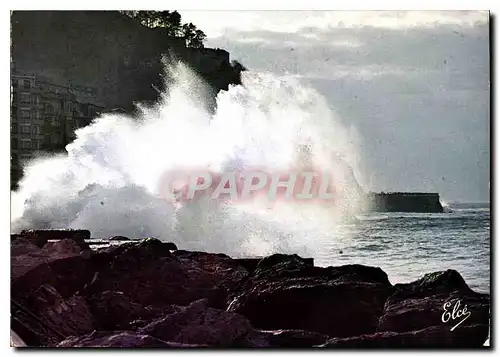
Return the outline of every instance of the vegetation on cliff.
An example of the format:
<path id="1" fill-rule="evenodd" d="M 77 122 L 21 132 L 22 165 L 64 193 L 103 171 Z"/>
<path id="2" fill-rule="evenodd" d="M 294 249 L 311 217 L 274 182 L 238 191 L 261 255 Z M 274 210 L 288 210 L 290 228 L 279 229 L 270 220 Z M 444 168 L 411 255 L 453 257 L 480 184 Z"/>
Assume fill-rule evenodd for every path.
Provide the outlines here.
<path id="1" fill-rule="evenodd" d="M 174 37 L 184 38 L 187 47 L 198 48 L 204 48 L 203 41 L 207 38 L 204 32 L 196 28 L 195 24 L 189 23 L 182 24 L 181 19 L 181 15 L 176 11 L 171 12 L 169 11 L 151 11 L 120 11 L 124 14 L 139 21 L 143 25 L 152 28 L 160 28 L 164 29 L 167 36 Z"/>

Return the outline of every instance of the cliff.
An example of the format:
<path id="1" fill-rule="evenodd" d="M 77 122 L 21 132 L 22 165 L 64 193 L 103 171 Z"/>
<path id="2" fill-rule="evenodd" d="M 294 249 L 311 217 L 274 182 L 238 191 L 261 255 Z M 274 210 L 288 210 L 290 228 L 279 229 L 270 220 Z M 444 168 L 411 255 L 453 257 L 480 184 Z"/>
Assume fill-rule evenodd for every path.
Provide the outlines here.
<path id="1" fill-rule="evenodd" d="M 403 192 L 387 193 L 381 192 L 383 193 L 368 193 L 367 196 L 369 210 L 381 212 L 409 212 L 432 213 L 443 213 L 443 208 L 440 202 L 439 195 L 438 193 L 425 193 Z"/>
<path id="2" fill-rule="evenodd" d="M 187 49 L 183 40 L 165 35 L 161 29 L 151 29 L 116 11 L 13 11 L 11 18 L 11 48 L 12 66 L 17 72 L 33 74 L 48 78 L 55 84 L 76 88 L 85 88 L 95 94 L 87 98 L 89 102 L 103 106 L 108 109 L 119 108 L 129 110 L 133 108 L 133 103 L 153 101 L 157 99 L 159 93 L 152 87 L 162 88 L 163 67 L 161 63 L 162 56 L 167 55 L 186 61 L 211 85 L 215 93 L 233 83 L 239 83 L 241 68 L 231 66 L 228 52 L 217 49 Z"/>

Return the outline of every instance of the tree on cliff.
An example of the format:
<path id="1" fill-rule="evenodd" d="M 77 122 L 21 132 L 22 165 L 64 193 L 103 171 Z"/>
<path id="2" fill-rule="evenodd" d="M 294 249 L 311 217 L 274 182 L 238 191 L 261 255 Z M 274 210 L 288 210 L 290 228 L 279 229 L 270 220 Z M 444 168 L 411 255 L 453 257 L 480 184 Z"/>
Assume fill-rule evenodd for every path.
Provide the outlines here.
<path id="1" fill-rule="evenodd" d="M 165 32 L 168 36 L 184 38 L 187 47 L 200 48 L 204 48 L 203 41 L 207 38 L 204 32 L 196 28 L 196 27 L 193 23 L 182 24 L 181 19 L 181 15 L 176 11 L 171 12 L 166 10 L 164 11 L 120 11 L 124 14 L 139 21 L 143 25 L 152 28 L 163 28 Z"/>

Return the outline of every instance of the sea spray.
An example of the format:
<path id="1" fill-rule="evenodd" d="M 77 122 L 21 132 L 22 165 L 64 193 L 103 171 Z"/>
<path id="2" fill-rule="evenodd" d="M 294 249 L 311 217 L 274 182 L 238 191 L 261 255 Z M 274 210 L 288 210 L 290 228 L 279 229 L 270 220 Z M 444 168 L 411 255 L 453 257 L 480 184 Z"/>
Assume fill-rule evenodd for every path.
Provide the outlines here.
<path id="1" fill-rule="evenodd" d="M 335 232 L 345 215 L 355 215 L 360 203 L 360 189 L 354 177 L 359 159 L 355 138 L 339 122 L 322 97 L 315 91 L 302 85 L 298 80 L 248 71 L 242 74 L 242 84 L 218 93 L 215 113 L 207 108 L 207 91 L 202 81 L 181 63 L 167 69 L 169 79 L 168 90 L 154 107 L 139 107 L 139 114 L 134 117 L 118 114 L 103 114 L 87 127 L 77 130 L 75 141 L 66 147 L 67 154 L 37 159 L 25 168 L 25 175 L 17 191 L 12 193 L 12 232 L 30 228 L 83 228 L 91 230 L 93 237 L 120 235 L 135 237 L 154 236 L 177 243 L 182 248 L 227 253 L 233 255 L 260 255 L 275 252 L 295 253 L 313 256 L 321 249 L 314 237 L 330 236 L 335 240 Z M 334 188 L 341 193 L 341 198 L 328 205 L 300 204 L 254 200 L 249 204 L 235 205 L 206 198 L 180 205 L 162 198 L 161 178 L 167 171 L 205 168 L 219 173 L 256 167 L 273 171 L 312 165 L 332 175 Z"/>

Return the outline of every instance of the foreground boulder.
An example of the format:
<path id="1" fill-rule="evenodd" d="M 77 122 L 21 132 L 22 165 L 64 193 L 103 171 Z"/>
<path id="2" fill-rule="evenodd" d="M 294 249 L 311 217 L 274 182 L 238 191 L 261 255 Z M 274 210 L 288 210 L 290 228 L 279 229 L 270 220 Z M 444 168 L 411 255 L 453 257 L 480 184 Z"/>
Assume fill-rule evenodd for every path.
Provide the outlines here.
<path id="1" fill-rule="evenodd" d="M 248 275 L 247 271 L 226 255 L 195 252 L 178 251 L 171 253 L 171 246 L 156 239 L 147 239 L 137 243 L 129 243 L 104 249 L 91 258 L 95 263 L 101 267 L 96 277 L 88 287 L 87 294 L 91 295 L 108 290 L 120 291 L 134 302 L 143 305 L 166 305 L 170 304 L 187 305 L 192 302 L 204 298 L 208 298 L 211 306 L 224 306 L 228 290 L 242 279 Z"/>
<path id="2" fill-rule="evenodd" d="M 199 347 L 234 348 L 273 348 L 288 347 L 305 348 L 324 343 L 328 340 L 328 336 L 306 331 L 292 330 L 266 331 L 259 331 L 254 329 L 246 318 L 240 315 L 209 307 L 207 298 L 194 302 L 187 306 L 171 306 L 172 312 L 161 317 L 152 319 L 148 324 L 138 327 L 131 323 L 127 330 L 119 330 L 97 331 L 78 337 L 70 337 L 58 344 L 59 347 Z"/>
<path id="3" fill-rule="evenodd" d="M 65 348 L 72 347 L 87 347 L 134 348 L 196 348 L 205 347 L 207 346 L 193 345 L 189 345 L 162 341 L 151 336 L 138 334 L 132 331 L 117 331 L 115 332 L 107 331 L 94 332 L 85 336 L 75 337 L 71 337 L 59 343 L 56 347 L 61 347 Z"/>
<path id="4" fill-rule="evenodd" d="M 128 330 L 145 324 L 154 319 L 177 311 L 175 307 L 171 305 L 143 305 L 133 301 L 123 293 L 119 291 L 115 291 L 107 290 L 108 291 L 98 293 L 88 298 L 89 305 L 92 312 L 96 319 L 99 329 L 112 331 L 117 330 Z"/>
<path id="5" fill-rule="evenodd" d="M 173 249 L 173 245 L 154 239 L 126 242 L 94 251 L 85 250 L 71 238 L 47 242 L 40 248 L 35 241 L 20 237 L 11 242 L 12 268 L 11 286 L 12 328 L 28 346 L 93 347 L 196 347 L 308 348 L 315 346 L 336 348 L 357 347 L 481 347 L 488 336 L 490 295 L 472 292 L 458 272 L 452 270 L 429 274 L 414 282 L 392 286 L 382 269 L 358 265 L 322 268 L 314 266 L 312 259 L 305 259 L 298 256 L 277 254 L 263 258 L 233 259 L 226 255 Z"/>
<path id="6" fill-rule="evenodd" d="M 91 263 L 88 258 L 76 243 L 72 240 L 63 240 L 56 242 L 49 242 L 41 249 L 32 244 L 29 240 L 19 239 L 12 243 L 11 250 L 11 297 L 21 302 L 44 284 L 48 284 L 52 286 L 65 298 L 70 297 L 78 291 L 82 291 L 86 283 L 90 281 L 94 273 Z"/>
<path id="7" fill-rule="evenodd" d="M 109 237 L 109 240 L 112 241 L 130 241 L 131 239 L 127 237 L 123 236 L 113 236 Z"/>
<path id="8" fill-rule="evenodd" d="M 83 297 L 78 295 L 74 295 L 66 299 L 61 296 L 54 287 L 44 284 L 21 303 L 13 301 L 11 309 L 12 321 L 12 326 L 19 332 L 23 332 L 24 340 L 31 346 L 52 346 L 63 340 L 66 336 L 77 335 L 81 335 L 93 331 L 95 327 L 94 319 L 89 307 Z"/>
<path id="9" fill-rule="evenodd" d="M 386 302 L 383 313 L 379 321 L 378 331 L 406 332 L 410 331 L 425 330 L 417 336 L 422 336 L 429 327 L 437 327 L 433 330 L 433 337 L 439 331 L 439 338 L 445 343 L 461 346 L 465 344 L 469 346 L 482 346 L 488 337 L 490 304 L 488 294 L 482 294 L 472 291 L 465 282 L 460 274 L 454 270 L 445 271 L 428 274 L 416 281 L 408 284 L 395 284 L 395 291 Z"/>
<path id="10" fill-rule="evenodd" d="M 276 330 L 272 331 L 259 331 L 260 333 L 261 340 L 265 341 L 265 346 L 260 347 L 283 348 L 309 348 L 324 344 L 329 340 L 329 336 L 322 334 L 309 331 L 299 330 Z"/>
<path id="11" fill-rule="evenodd" d="M 202 289 L 209 287 L 208 294 L 204 296 L 208 298 L 210 306 L 221 309 L 226 309 L 227 305 L 227 299 L 231 292 L 238 287 L 240 283 L 248 277 L 249 272 L 237 261 L 224 254 L 219 254 L 179 250 L 173 253 L 182 263 L 185 268 L 190 272 L 190 276 L 195 278 L 192 283 L 200 284 L 199 288 Z"/>
<path id="12" fill-rule="evenodd" d="M 309 262 L 297 256 L 274 255 L 262 260 L 251 277 L 247 279 L 233 296 L 227 311 L 239 313 L 247 317 L 255 328 L 268 330 L 287 329 L 296 329 L 310 331 L 335 337 L 353 336 L 376 332 L 378 321 L 383 309 L 386 298 L 392 293 L 392 287 L 386 275 L 381 269 L 357 265 L 323 268 L 310 266 Z"/>
<path id="13" fill-rule="evenodd" d="M 347 338 L 335 338 L 328 341 L 324 344 L 317 346 L 327 348 L 477 348 L 484 345 L 474 338 L 476 326 L 465 326 L 464 328 L 455 330 L 451 335 L 449 329 L 445 324 L 440 326 L 434 326 L 415 331 L 403 332 L 380 332 L 369 335 L 364 335 Z"/>
<path id="14" fill-rule="evenodd" d="M 90 230 L 73 230 L 69 229 L 57 230 L 47 229 L 49 230 L 24 230 L 19 234 L 15 234 L 11 235 L 11 241 L 15 241 L 17 239 L 22 238 L 30 241 L 41 249 L 49 240 L 59 240 L 68 239 L 72 240 L 78 244 L 82 250 L 86 250 L 90 249 L 86 241 L 91 238 Z"/>
<path id="15" fill-rule="evenodd" d="M 140 334 L 147 334 L 166 341 L 177 342 L 184 344 L 203 344 L 215 347 L 248 347 L 250 343 L 249 341 L 255 332 L 246 318 L 241 315 L 211 308 L 208 307 L 208 300 L 204 299 L 193 303 L 179 311 L 156 320 L 139 330 Z"/>

